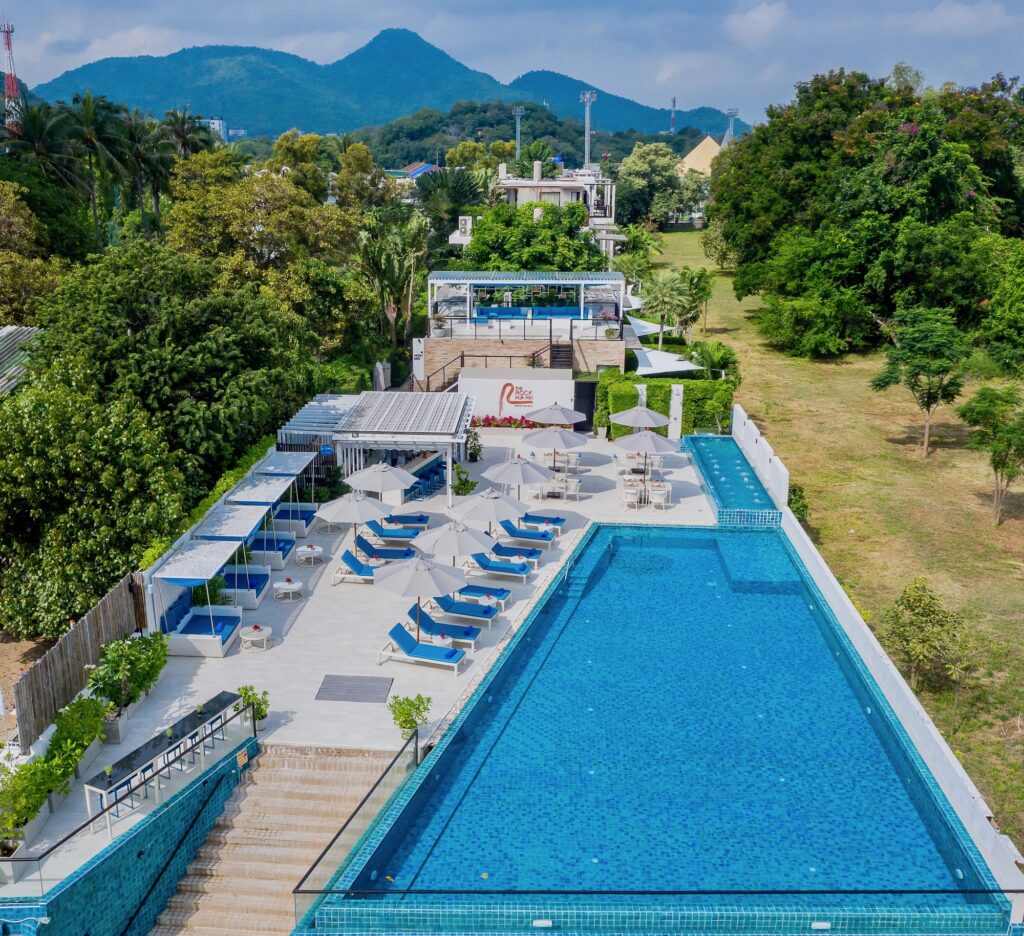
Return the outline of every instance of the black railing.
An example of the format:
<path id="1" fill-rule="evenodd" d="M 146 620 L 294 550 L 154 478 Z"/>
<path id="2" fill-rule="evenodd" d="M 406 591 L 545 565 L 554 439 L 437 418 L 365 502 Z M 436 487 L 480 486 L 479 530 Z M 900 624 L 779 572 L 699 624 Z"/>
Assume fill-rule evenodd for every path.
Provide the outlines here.
<path id="1" fill-rule="evenodd" d="M 517 366 L 512 362 L 531 367 L 544 366 L 545 356 L 550 354 L 553 345 L 549 344 L 543 348 L 520 354 L 502 355 L 467 353 L 461 353 L 422 380 L 413 379 L 417 389 L 423 391 L 442 391 L 453 385 L 459 374 L 466 366 L 466 361 L 483 361 L 483 368 L 497 366 L 492 362 L 498 362 L 510 367 Z"/>
<path id="2" fill-rule="evenodd" d="M 588 319 L 569 317 L 557 319 L 505 318 L 482 319 L 478 317 L 448 317 L 444 324 L 432 326 L 431 337 L 453 339 L 526 340 L 547 340 L 549 344 L 564 338 L 570 341 L 589 340 L 617 340 L 622 337 L 621 322 L 617 319 Z M 556 327 L 557 322 L 568 322 L 569 326 L 567 336 L 564 329 Z"/>

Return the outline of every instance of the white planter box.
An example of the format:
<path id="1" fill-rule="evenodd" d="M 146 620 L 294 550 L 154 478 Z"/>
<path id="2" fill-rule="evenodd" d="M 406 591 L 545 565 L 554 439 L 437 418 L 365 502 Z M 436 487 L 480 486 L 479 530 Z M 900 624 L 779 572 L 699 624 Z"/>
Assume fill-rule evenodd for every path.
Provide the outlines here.
<path id="1" fill-rule="evenodd" d="M 50 812 L 47 808 L 43 808 L 39 812 L 30 822 L 26 824 L 23 830 L 23 842 L 26 849 L 32 846 L 39 837 L 50 816 Z"/>
<path id="2" fill-rule="evenodd" d="M 33 862 L 19 861 L 14 861 L 7 859 L 0 859 L 0 876 L 4 883 L 13 883 L 18 881 L 29 869 L 34 867 Z M 27 847 L 23 841 L 10 858 L 19 858 L 27 856 Z"/>
<path id="3" fill-rule="evenodd" d="M 48 800 L 49 812 L 51 815 L 57 812 L 70 796 L 71 791 L 69 786 L 67 793 L 51 792 L 48 796 Z"/>
<path id="4" fill-rule="evenodd" d="M 95 738 L 89 745 L 84 752 L 80 760 L 74 769 L 74 778 L 79 779 L 85 776 L 89 776 L 89 768 L 95 760 L 99 753 L 102 743 L 99 738 Z"/>
<path id="5" fill-rule="evenodd" d="M 130 704 L 115 720 L 105 722 L 105 733 L 104 744 L 118 744 L 124 742 L 128 729 L 128 724 L 135 712 L 141 704 L 142 699 Z"/>

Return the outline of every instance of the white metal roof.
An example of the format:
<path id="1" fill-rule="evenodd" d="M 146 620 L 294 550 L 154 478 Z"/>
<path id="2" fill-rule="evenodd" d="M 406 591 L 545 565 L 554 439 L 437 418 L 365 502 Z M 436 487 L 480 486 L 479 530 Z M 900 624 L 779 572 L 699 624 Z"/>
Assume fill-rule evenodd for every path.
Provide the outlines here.
<path id="1" fill-rule="evenodd" d="M 314 452 L 307 452 L 301 451 L 289 452 L 275 451 L 268 456 L 254 468 L 254 475 L 279 475 L 290 479 L 298 476 L 316 457 Z"/>
<path id="2" fill-rule="evenodd" d="M 330 436 L 341 421 L 361 398 L 356 395 L 320 394 L 300 409 L 278 432 L 278 443 L 286 441 L 293 435 Z"/>
<path id="3" fill-rule="evenodd" d="M 226 540 L 238 542 L 246 539 L 258 529 L 268 511 L 266 505 L 224 505 L 209 512 L 202 523 L 193 534 L 195 538 Z"/>
<path id="4" fill-rule="evenodd" d="M 285 475 L 254 474 L 244 479 L 227 495 L 227 503 L 238 505 L 262 505 L 267 506 L 275 504 L 283 498 L 294 482 L 294 477 Z"/>
<path id="5" fill-rule="evenodd" d="M 169 556 L 153 577 L 167 582 L 185 587 L 201 584 L 213 578 L 232 557 L 238 547 L 238 543 L 234 541 L 218 540 L 191 540 L 175 551 Z"/>
<path id="6" fill-rule="evenodd" d="M 356 405 L 338 426 L 334 438 L 340 442 L 365 442 L 373 444 L 393 443 L 400 444 L 463 441 L 472 414 L 473 398 L 464 394 L 451 392 L 441 393 L 381 392 L 366 391 L 360 397 Z"/>
<path id="7" fill-rule="evenodd" d="M 433 283 L 487 285 L 522 285 L 585 284 L 619 285 L 624 283 L 624 275 L 619 272 L 569 272 L 557 271 L 543 272 L 521 271 L 434 271 L 428 275 L 428 281 Z"/>
<path id="8" fill-rule="evenodd" d="M 37 334 L 38 329 L 32 327 L 11 325 L 0 327 L 0 393 L 7 393 L 19 383 L 24 372 L 25 352 L 25 346 Z"/>

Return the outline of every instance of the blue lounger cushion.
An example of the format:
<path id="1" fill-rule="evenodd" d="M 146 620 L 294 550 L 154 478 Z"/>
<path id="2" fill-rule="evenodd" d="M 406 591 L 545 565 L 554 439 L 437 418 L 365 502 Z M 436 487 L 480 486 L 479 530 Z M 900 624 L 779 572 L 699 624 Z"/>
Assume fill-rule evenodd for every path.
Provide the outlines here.
<path id="1" fill-rule="evenodd" d="M 392 514 L 384 519 L 389 523 L 401 526 L 426 526 L 429 522 L 429 517 L 425 514 L 420 513 L 416 514 Z"/>
<path id="2" fill-rule="evenodd" d="M 496 606 L 480 604 L 468 601 L 461 601 L 454 599 L 450 596 L 440 596 L 433 598 L 440 609 L 446 613 L 484 620 L 490 620 L 497 616 L 498 610 Z"/>
<path id="3" fill-rule="evenodd" d="M 535 530 L 515 526 L 510 521 L 504 520 L 499 523 L 507 535 L 513 538 L 530 541 L 549 542 L 553 540 L 555 535 L 552 530 Z"/>
<path id="4" fill-rule="evenodd" d="M 433 637 L 443 634 L 456 641 L 466 641 L 475 642 L 481 634 L 480 628 L 470 625 L 455 624 L 446 622 L 442 623 L 435 621 L 425 609 L 419 606 L 419 627 L 421 631 Z M 413 605 L 407 613 L 410 620 L 415 627 L 417 621 L 417 605 Z"/>
<path id="5" fill-rule="evenodd" d="M 461 649 L 447 648 L 417 642 L 401 623 L 397 623 L 389 632 L 388 636 L 401 652 L 412 659 L 421 660 L 455 666 L 465 655 L 465 651 Z"/>
<path id="6" fill-rule="evenodd" d="M 507 600 L 511 595 L 511 591 L 507 588 L 488 586 L 468 585 L 459 589 L 457 594 L 471 598 L 493 598 L 499 603 Z"/>
<path id="7" fill-rule="evenodd" d="M 270 582 L 270 575 L 258 573 L 252 573 L 224 572 L 223 576 L 226 588 L 230 590 L 252 590 L 258 595 L 262 593 Z"/>
<path id="8" fill-rule="evenodd" d="M 532 571 L 531 566 L 527 563 L 523 563 L 509 562 L 495 559 L 483 553 L 477 553 L 471 557 L 481 570 L 526 576 Z"/>
<path id="9" fill-rule="evenodd" d="M 351 551 L 346 549 L 340 557 L 340 561 L 351 571 L 355 574 L 367 578 L 373 578 L 374 574 L 374 567 L 362 563 Z"/>
<path id="10" fill-rule="evenodd" d="M 553 527 L 560 529 L 565 525 L 567 519 L 560 517 L 554 517 L 525 513 L 521 519 L 522 523 L 543 525 L 544 524 L 549 524 Z"/>
<path id="11" fill-rule="evenodd" d="M 285 521 L 301 521 L 308 525 L 312 523 L 315 517 L 315 510 L 308 508 L 302 508 L 286 505 L 280 505 L 274 513 L 274 519 Z"/>
<path id="12" fill-rule="evenodd" d="M 263 552 L 278 552 L 281 556 L 286 557 L 295 546 L 295 539 L 278 539 L 271 536 L 258 535 L 253 538 L 249 545 L 251 550 Z"/>
<path id="13" fill-rule="evenodd" d="M 502 559 L 521 560 L 539 559 L 543 555 L 543 551 L 536 547 L 515 547 L 498 543 L 492 549 L 492 554 Z"/>
<path id="14" fill-rule="evenodd" d="M 364 525 L 376 536 L 382 539 L 405 540 L 410 540 L 418 536 L 420 531 L 412 529 L 400 528 L 384 528 L 377 520 L 371 520 Z"/>
<path id="15" fill-rule="evenodd" d="M 392 560 L 413 558 L 417 553 L 414 549 L 407 547 L 403 548 L 380 546 L 370 543 L 363 535 L 358 535 L 356 539 L 356 546 L 363 554 L 369 557 Z"/>

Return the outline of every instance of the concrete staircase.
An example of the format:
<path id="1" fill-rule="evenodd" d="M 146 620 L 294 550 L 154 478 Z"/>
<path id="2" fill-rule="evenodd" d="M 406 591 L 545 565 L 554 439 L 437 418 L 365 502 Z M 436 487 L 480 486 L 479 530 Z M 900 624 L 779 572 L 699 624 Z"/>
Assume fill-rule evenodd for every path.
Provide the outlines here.
<path id="1" fill-rule="evenodd" d="M 393 758 L 390 753 L 267 744 L 236 789 L 149 936 L 226 936 L 265 936 L 290 933 L 295 923 L 292 890 Z"/>

